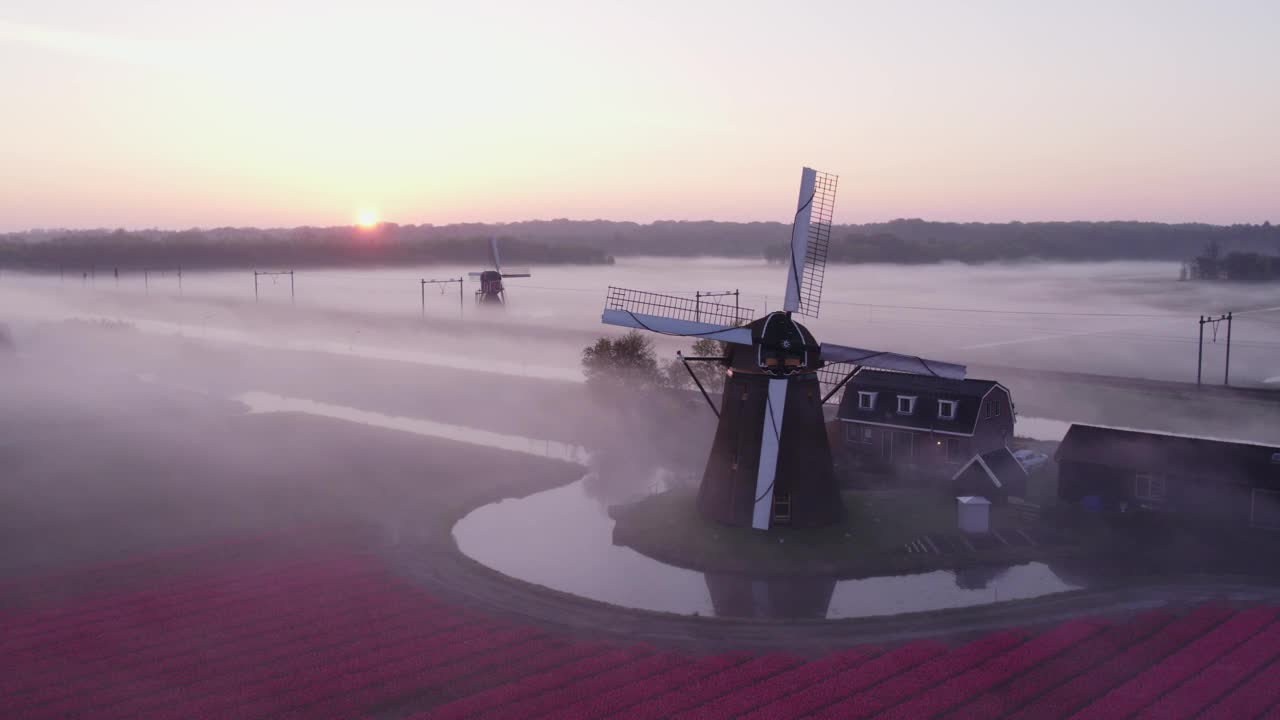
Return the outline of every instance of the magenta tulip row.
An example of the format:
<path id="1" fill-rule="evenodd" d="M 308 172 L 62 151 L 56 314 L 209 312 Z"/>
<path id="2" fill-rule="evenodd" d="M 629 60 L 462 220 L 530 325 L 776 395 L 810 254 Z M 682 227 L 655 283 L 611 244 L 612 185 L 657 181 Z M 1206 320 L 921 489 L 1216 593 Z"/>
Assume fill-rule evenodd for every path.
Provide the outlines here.
<path id="1" fill-rule="evenodd" d="M 1103 626 L 1095 622 L 1080 621 L 1065 624 L 990 659 L 935 686 L 917 686 L 909 699 L 894 706 L 881 716 L 886 720 L 910 720 L 935 717 L 1010 678 L 1016 677 L 1099 632 Z"/>
<path id="2" fill-rule="evenodd" d="M 1276 616 L 1276 610 L 1269 608 L 1254 608 L 1237 613 L 1225 622 L 1177 650 L 1160 661 L 1147 667 L 1133 677 L 1082 709 L 1074 717 L 1078 719 L 1104 717 L 1129 717 L 1150 705 L 1272 623 Z"/>
<path id="3" fill-rule="evenodd" d="M 10 707 L 27 707 L 59 697 L 106 691 L 125 685 L 137 692 L 146 691 L 148 684 L 174 685 L 185 672 L 206 675 L 221 661 L 232 661 L 238 664 L 252 660 L 255 652 L 282 650 L 300 651 L 322 639 L 333 639 L 335 619 L 366 618 L 367 605 L 355 605 L 359 601 L 391 607 L 377 596 L 358 596 L 351 601 L 317 609 L 299 609 L 282 605 L 274 607 L 275 615 L 250 620 L 235 631 L 215 625 L 204 625 L 205 638 L 194 638 L 184 633 L 155 637 L 150 633 L 119 637 L 119 644 L 107 659 L 86 661 L 75 652 L 59 653 L 40 666 L 42 671 L 28 679 L 28 691 L 9 694 Z M 16 683 L 29 673 L 20 666 L 9 683 Z M 132 642 L 148 642 L 142 648 L 130 648 Z M 325 628 L 325 634 L 316 634 L 316 627 Z"/>
<path id="4" fill-rule="evenodd" d="M 697 660 L 671 668 L 664 672 L 623 685 L 610 691 L 583 698 L 562 708 L 556 713 L 556 717 L 565 720 L 587 720 L 609 716 L 640 705 L 674 688 L 683 687 L 719 672 L 726 671 L 747 661 L 749 656 L 735 654 L 728 654 Z"/>
<path id="5" fill-rule="evenodd" d="M 167 584 L 125 594 L 114 594 L 71 606 L 42 611 L 33 611 L 7 619 L 6 624 L 13 628 L 0 639 L 0 654 L 6 655 L 44 646 L 50 637 L 114 623 L 125 624 L 143 621 L 154 622 L 191 613 L 193 606 L 218 604 L 245 594 L 255 594 L 287 580 L 341 583 L 370 572 L 368 563 L 336 558 L 326 558 L 284 567 L 278 565 L 253 569 L 225 570 L 202 576 L 199 580 Z"/>
<path id="6" fill-rule="evenodd" d="M 1037 666 L 995 689 L 983 693 L 945 716 L 945 720 L 985 720 L 989 718 L 1005 716 L 1072 678 L 1100 663 L 1103 659 L 1112 657 L 1164 627 L 1172 620 L 1172 616 L 1164 613 L 1149 613 L 1123 624 L 1109 627 L 1099 634 L 1080 643 L 1057 657 Z"/>
<path id="7" fill-rule="evenodd" d="M 871 716 L 911 697 L 922 688 L 932 687 L 942 681 L 1007 650 L 1023 642 L 1026 636 L 1018 632 L 1002 632 L 978 640 L 941 656 L 822 709 L 814 717 L 845 718 L 858 718 Z"/>
<path id="8" fill-rule="evenodd" d="M 1274 623 L 1227 655 L 1203 670 L 1176 689 L 1167 693 L 1157 702 L 1147 707 L 1138 717 L 1143 718 L 1173 717 L 1176 712 L 1197 713 L 1235 689 L 1237 685 L 1280 657 L 1280 623 Z M 1276 693 L 1272 692 L 1271 699 L 1276 699 Z"/>
<path id="9" fill-rule="evenodd" d="M 1231 611 L 1218 607 L 1202 607 L 1175 621 L 1159 632 L 1132 646 L 1120 654 L 1101 654 L 1094 658 L 1090 669 L 1038 698 L 1031 704 L 1012 716 L 1021 720 L 1038 720 L 1042 718 L 1063 718 L 1078 710 L 1122 682 L 1208 631 L 1230 617 Z"/>
<path id="10" fill-rule="evenodd" d="M 635 648 L 627 650 L 613 650 L 520 679 L 473 695 L 442 707 L 422 717 L 443 719 L 471 717 L 480 714 L 488 715 L 497 708 L 543 693 L 560 688 L 577 681 L 650 656 L 651 652 L 643 648 Z"/>
<path id="11" fill-rule="evenodd" d="M 742 717 L 754 720 L 782 720 L 815 712 L 857 692 L 867 689 L 889 678 L 894 677 L 918 667 L 941 655 L 945 650 L 944 646 L 931 642 L 917 642 L 882 654 L 854 668 L 838 673 L 832 677 L 772 702 Z"/>
<path id="12" fill-rule="evenodd" d="M 217 656 L 197 651 L 195 661 L 169 665 L 162 655 L 154 664 L 140 666 L 118 681 L 109 683 L 93 692 L 99 714 L 105 714 L 104 708 L 122 702 L 134 709 L 140 709 L 139 704 L 162 704 L 167 696 L 177 695 L 190 700 L 199 687 L 220 686 L 251 681 L 266 674 L 285 671 L 299 662 L 303 662 L 320 648 L 329 647 L 341 652 L 352 649 L 355 643 L 382 636 L 387 637 L 386 642 L 396 642 L 401 634 L 425 627 L 451 627 L 463 621 L 456 615 L 416 607 L 409 602 L 372 599 L 373 603 L 380 603 L 383 611 L 371 617 L 363 608 L 349 608 L 351 620 L 331 612 L 307 627 L 287 626 L 273 632 L 261 631 L 255 636 L 247 636 L 247 644 L 224 646 Z M 179 644 L 169 649 L 169 655 L 189 653 L 191 649 Z M 399 625 L 388 626 L 388 618 L 404 615 Z M 66 699 L 71 703 L 85 696 L 84 691 Z M 318 627 L 324 627 L 324 633 L 315 632 Z"/>
<path id="13" fill-rule="evenodd" d="M 835 674 L 857 666 L 875 655 L 874 648 L 857 648 L 852 650 L 832 654 L 778 674 L 735 692 L 731 692 L 707 703 L 674 716 L 682 720 L 691 720 L 702 718 L 708 720 L 728 720 L 768 704 L 800 688 L 807 687 L 823 681 Z"/>
<path id="14" fill-rule="evenodd" d="M 202 636 L 221 635 L 292 608 L 306 607 L 303 598 L 332 603 L 355 597 L 386 594 L 385 584 L 371 580 L 353 578 L 337 583 L 317 583 L 314 579 L 283 575 L 275 586 L 259 594 L 224 597 L 215 602 L 194 602 L 185 613 L 156 619 L 154 615 L 145 615 L 114 623 L 94 623 L 70 632 L 57 634 L 30 651 L 0 658 L 0 667 L 7 673 L 18 671 L 28 677 L 35 677 L 45 665 L 60 665 L 70 656 L 84 663 L 118 661 L 121 656 L 139 652 L 151 647 L 173 647 L 182 641 L 199 642 Z M 4 693 L 14 689 L 1 681 Z"/>

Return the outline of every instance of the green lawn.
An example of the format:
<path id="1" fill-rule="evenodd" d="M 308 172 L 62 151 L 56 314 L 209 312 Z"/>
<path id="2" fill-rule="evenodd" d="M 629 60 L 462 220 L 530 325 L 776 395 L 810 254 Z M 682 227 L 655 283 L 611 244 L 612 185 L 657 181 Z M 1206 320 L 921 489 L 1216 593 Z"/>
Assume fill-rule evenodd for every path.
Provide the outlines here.
<path id="1" fill-rule="evenodd" d="M 942 556 L 905 554 L 903 545 L 925 534 L 955 532 L 957 523 L 955 501 L 932 492 L 903 490 L 899 491 L 846 492 L 842 496 L 846 511 L 846 523 L 819 529 L 776 528 L 766 532 L 720 525 L 702 517 L 695 508 L 696 491 L 682 489 L 654 495 L 634 504 L 616 507 L 611 512 L 617 522 L 614 532 L 614 544 L 625 545 L 670 564 L 713 572 L 849 576 L 925 570 L 973 564 L 977 561 L 1029 560 L 1035 549 L 1002 547 L 1001 552 Z M 991 525 L 997 529 L 1020 526 L 1026 521 L 1007 507 L 994 507 Z"/>

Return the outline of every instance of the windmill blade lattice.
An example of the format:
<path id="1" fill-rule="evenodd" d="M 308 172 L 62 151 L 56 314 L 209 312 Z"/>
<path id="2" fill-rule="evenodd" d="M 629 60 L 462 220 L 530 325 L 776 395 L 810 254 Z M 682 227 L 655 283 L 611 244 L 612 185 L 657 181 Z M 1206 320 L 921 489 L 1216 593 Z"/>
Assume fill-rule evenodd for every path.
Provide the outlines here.
<path id="1" fill-rule="evenodd" d="M 831 236 L 834 205 L 838 181 L 838 175 L 815 171 L 814 191 L 810 205 L 810 221 L 806 232 L 807 240 L 799 286 L 799 306 L 796 312 L 814 318 L 818 317 Z"/>

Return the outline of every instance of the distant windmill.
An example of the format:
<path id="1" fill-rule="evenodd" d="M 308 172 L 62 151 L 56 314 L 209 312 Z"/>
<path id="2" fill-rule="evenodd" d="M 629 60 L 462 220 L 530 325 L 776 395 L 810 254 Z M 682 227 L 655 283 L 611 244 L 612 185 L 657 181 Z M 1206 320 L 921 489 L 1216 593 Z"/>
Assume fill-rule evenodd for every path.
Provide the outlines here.
<path id="1" fill-rule="evenodd" d="M 900 354 L 818 342 L 792 315 L 818 317 L 837 181 L 837 177 L 804 167 L 790 241 L 790 256 L 783 309 L 751 321 L 751 311 L 673 296 L 610 287 L 602 317 L 604 323 L 682 337 L 718 339 L 730 344 L 727 358 L 699 358 L 728 365 L 717 429 L 698 495 L 698 508 L 704 516 L 726 524 L 764 529 L 783 524 L 813 527 L 837 522 L 843 513 L 825 427 L 822 391 L 817 371 L 829 362 L 952 378 L 964 378 L 965 366 Z"/>
<path id="2" fill-rule="evenodd" d="M 479 279 L 480 285 L 475 294 L 477 304 L 486 304 L 503 305 L 505 301 L 504 286 L 502 282 L 503 278 L 532 277 L 528 269 L 512 269 L 502 270 L 496 237 L 491 237 L 491 260 L 495 269 L 469 273 L 470 278 Z"/>

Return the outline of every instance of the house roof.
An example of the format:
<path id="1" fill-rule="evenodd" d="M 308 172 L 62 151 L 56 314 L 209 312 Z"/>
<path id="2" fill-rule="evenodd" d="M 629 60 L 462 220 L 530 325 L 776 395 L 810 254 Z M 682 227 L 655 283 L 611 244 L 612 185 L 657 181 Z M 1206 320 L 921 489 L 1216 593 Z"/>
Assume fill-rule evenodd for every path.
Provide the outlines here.
<path id="1" fill-rule="evenodd" d="M 1078 424 L 1072 425 L 1055 453 L 1057 462 L 1078 462 L 1095 464 L 1137 472 L 1147 472 L 1187 477 L 1222 478 L 1233 477 L 1254 480 L 1272 479 L 1280 483 L 1280 447 L 1224 440 Z"/>
<path id="2" fill-rule="evenodd" d="M 973 457 L 952 476 L 953 481 L 975 469 L 990 479 L 994 487 L 1009 491 L 1019 492 L 1029 475 L 1006 446 Z"/>
<path id="3" fill-rule="evenodd" d="M 899 426 L 926 431 L 935 431 L 965 435 L 972 435 L 981 409 L 982 398 L 993 388 L 1000 385 L 996 381 L 971 379 L 960 380 L 862 368 L 849 381 L 840 403 L 838 417 L 843 420 Z M 910 415 L 898 414 L 895 395 L 908 395 L 917 397 L 915 411 Z M 938 409 L 938 400 L 952 400 L 957 402 L 956 417 L 951 420 L 940 419 Z M 874 408 L 866 410 L 858 408 L 858 391 L 879 392 Z"/>

